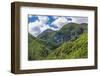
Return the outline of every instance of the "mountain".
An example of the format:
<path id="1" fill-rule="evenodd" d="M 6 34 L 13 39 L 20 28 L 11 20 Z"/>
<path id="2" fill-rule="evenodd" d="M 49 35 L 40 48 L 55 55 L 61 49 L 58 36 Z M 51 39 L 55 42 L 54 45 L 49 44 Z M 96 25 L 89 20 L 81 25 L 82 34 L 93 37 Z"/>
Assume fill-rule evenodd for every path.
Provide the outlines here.
<path id="1" fill-rule="evenodd" d="M 59 47 L 55 49 L 52 53 L 48 55 L 48 59 L 58 59 L 56 58 L 61 59 L 72 59 L 83 58 L 87 58 L 87 53 L 88 55 L 87 46 L 88 48 L 87 44 L 88 46 L 87 35 L 88 34 L 84 33 L 83 34 L 79 36 L 79 38 L 74 41 L 71 41 L 65 42 Z"/>
<path id="2" fill-rule="evenodd" d="M 39 39 L 42 39 L 48 41 L 57 46 L 63 43 L 63 42 L 76 39 L 77 37 L 85 31 L 87 30 L 86 27 L 87 29 L 87 24 L 86 23 L 79 25 L 81 24 L 73 23 L 69 23 L 65 25 L 60 29 L 61 30 L 55 31 L 48 29 L 39 35 L 38 36 Z M 83 27 L 83 25 L 84 25 L 84 26 Z"/>
<path id="3" fill-rule="evenodd" d="M 69 23 L 65 25 L 59 30 L 58 31 L 54 31 L 50 29 L 48 29 L 42 32 L 41 34 L 36 37 L 35 37 L 28 33 L 28 60 L 41 60 L 56 59 L 72 59 L 83 58 L 87 58 L 88 50 L 87 52 L 88 48 L 87 50 L 88 46 L 87 48 L 88 43 L 87 28 L 87 24 L 85 23 L 80 24 L 74 23 Z"/>
<path id="4" fill-rule="evenodd" d="M 44 44 L 46 44 L 45 41 L 42 41 L 36 38 L 29 34 L 28 35 L 28 59 L 31 60 L 39 60 L 43 59 L 49 54 L 51 50 L 47 48 Z"/>
<path id="5" fill-rule="evenodd" d="M 81 26 L 84 30 L 84 32 L 87 32 L 88 31 L 87 27 L 88 28 L 87 24 L 88 25 L 87 23 L 82 23 L 80 24 Z"/>
<path id="6" fill-rule="evenodd" d="M 51 44 L 55 47 L 52 47 L 53 49 L 59 46 L 58 45 L 58 44 L 55 43 L 54 38 L 54 37 L 57 32 L 50 29 L 45 30 L 42 34 L 41 34 L 36 37 L 39 39 L 44 40 L 50 44 Z"/>
<path id="7" fill-rule="evenodd" d="M 44 31 L 39 35 L 38 34 L 38 38 L 41 39 L 49 41 L 50 38 L 52 38 L 52 36 L 57 32 L 50 29 L 48 29 Z"/>

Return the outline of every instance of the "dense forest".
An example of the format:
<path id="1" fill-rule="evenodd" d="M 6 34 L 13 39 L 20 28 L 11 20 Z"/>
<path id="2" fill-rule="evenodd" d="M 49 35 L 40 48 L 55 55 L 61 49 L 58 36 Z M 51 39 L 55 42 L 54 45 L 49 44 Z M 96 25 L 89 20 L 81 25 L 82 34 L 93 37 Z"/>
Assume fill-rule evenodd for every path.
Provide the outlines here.
<path id="1" fill-rule="evenodd" d="M 87 58 L 88 52 L 88 48 L 87 50 L 88 44 L 88 39 L 87 30 L 88 32 L 87 27 L 87 23 L 78 24 L 76 23 L 69 23 L 65 25 L 61 28 L 62 29 L 56 31 L 49 29 L 46 30 L 40 34 L 36 37 L 35 37 L 28 33 L 28 60 L 43 60 L 58 59 L 72 59 L 83 58 Z"/>

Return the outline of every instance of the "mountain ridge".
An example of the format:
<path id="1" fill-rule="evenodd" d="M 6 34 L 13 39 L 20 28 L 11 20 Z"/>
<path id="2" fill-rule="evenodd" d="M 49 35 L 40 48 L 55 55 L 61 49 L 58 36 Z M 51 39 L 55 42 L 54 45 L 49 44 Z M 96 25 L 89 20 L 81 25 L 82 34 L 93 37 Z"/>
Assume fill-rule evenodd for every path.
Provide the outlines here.
<path id="1" fill-rule="evenodd" d="M 28 60 L 42 60 L 46 59 L 44 60 L 53 59 L 68 59 L 83 58 L 87 58 L 87 24 L 83 23 L 85 24 L 80 24 L 80 25 L 75 23 L 71 23 L 67 25 L 64 25 L 60 30 L 54 31 L 50 29 L 45 30 L 42 34 L 36 37 L 32 36 L 29 32 L 28 35 Z M 83 46 L 80 46 L 81 45 Z M 67 50 L 69 51 L 66 51 Z M 70 55 L 67 55 L 68 54 Z"/>
<path id="2" fill-rule="evenodd" d="M 72 39 L 73 41 L 76 38 L 85 31 L 84 30 L 88 30 L 86 29 L 87 28 L 87 25 L 85 23 L 84 26 L 82 26 L 76 23 L 69 23 L 70 24 L 64 25 L 60 30 L 54 31 L 49 29 L 47 29 L 50 30 L 49 32 L 46 32 L 45 31 L 39 35 L 37 36 L 37 38 L 45 40 L 55 44 L 58 44 L 58 45 L 64 42 L 64 41 L 68 41 L 68 40 Z M 86 26 L 86 27 L 83 27 Z"/>

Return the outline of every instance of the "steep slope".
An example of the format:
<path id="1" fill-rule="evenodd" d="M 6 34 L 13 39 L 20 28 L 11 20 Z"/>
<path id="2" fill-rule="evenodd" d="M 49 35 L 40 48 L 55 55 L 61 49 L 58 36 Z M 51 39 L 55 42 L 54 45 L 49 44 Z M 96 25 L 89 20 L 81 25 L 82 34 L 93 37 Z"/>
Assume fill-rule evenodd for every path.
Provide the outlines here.
<path id="1" fill-rule="evenodd" d="M 30 34 L 28 34 L 28 60 L 41 60 L 56 59 L 70 59 L 83 58 L 87 58 L 88 55 L 86 54 L 88 53 L 87 48 L 87 43 L 88 45 L 87 38 L 88 38 L 87 33 L 87 24 L 85 23 L 80 24 L 74 23 L 68 23 L 67 25 L 63 26 L 60 30 L 56 31 L 54 31 L 50 29 L 45 30 L 44 32 L 40 34 L 37 38 L 33 36 Z"/>
<path id="2" fill-rule="evenodd" d="M 83 33 L 84 30 L 79 24 L 75 23 L 68 23 L 68 24 L 64 26 L 57 32 L 55 36 L 57 37 L 58 40 L 59 38 L 59 42 L 63 43 L 65 41 L 73 40 L 77 38 L 78 36 L 79 38 L 79 35 Z"/>
<path id="3" fill-rule="evenodd" d="M 84 30 L 84 32 L 87 32 L 88 31 L 87 27 L 88 29 L 88 24 L 86 23 L 82 23 L 80 24 L 81 26 Z"/>
<path id="4" fill-rule="evenodd" d="M 72 41 L 64 42 L 61 46 L 54 50 L 54 52 L 52 52 L 52 53 L 48 55 L 48 59 L 70 59 L 83 58 L 87 58 L 88 49 L 87 51 L 88 44 L 87 39 L 87 34 L 85 33 L 81 35 L 80 36 L 80 37 L 74 41 Z"/>
<path id="5" fill-rule="evenodd" d="M 76 39 L 81 34 L 84 32 L 84 30 L 87 30 L 86 28 L 88 27 L 84 27 L 88 25 L 86 23 L 85 24 L 82 24 L 80 25 L 80 24 L 77 24 L 77 23 L 69 23 L 63 26 L 60 30 L 57 31 L 54 31 L 49 29 L 40 34 L 38 37 L 39 39 L 45 40 L 52 43 L 53 44 L 57 46 L 58 46 L 64 42 L 67 41 Z M 85 25 L 85 26 L 83 26 L 83 25 Z M 82 25 L 82 26 L 81 25 Z"/>
<path id="6" fill-rule="evenodd" d="M 37 39 L 31 35 L 29 33 L 28 35 L 28 60 L 38 60 L 45 59 L 45 57 L 49 54 L 51 50 L 49 50 L 49 49 L 44 46 L 46 45 L 42 45 L 46 43 L 42 41 Z"/>
<path id="7" fill-rule="evenodd" d="M 57 33 L 56 32 L 50 29 L 48 29 L 44 31 L 43 30 L 42 34 L 38 35 L 38 39 L 39 38 L 44 40 L 49 38 L 47 37 L 51 38 L 53 35 L 53 34 Z"/>
<path id="8" fill-rule="evenodd" d="M 54 37 L 56 33 L 57 32 L 50 29 L 48 29 L 46 30 L 36 38 L 43 40 L 47 42 L 53 46 L 52 48 L 55 49 L 53 48 L 57 47 L 57 45 L 54 41 Z"/>

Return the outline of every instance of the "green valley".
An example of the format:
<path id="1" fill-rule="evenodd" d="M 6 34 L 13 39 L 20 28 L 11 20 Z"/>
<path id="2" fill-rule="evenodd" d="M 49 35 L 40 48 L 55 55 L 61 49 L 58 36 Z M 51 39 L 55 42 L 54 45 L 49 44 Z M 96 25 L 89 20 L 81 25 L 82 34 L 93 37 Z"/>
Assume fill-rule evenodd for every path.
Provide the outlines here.
<path id="1" fill-rule="evenodd" d="M 74 23 L 69 23 L 65 25 L 59 30 L 55 31 L 54 31 L 50 29 L 45 30 L 45 31 L 36 37 L 35 37 L 28 33 L 28 60 L 45 60 L 60 59 L 71 59 L 86 58 L 88 57 L 88 41 L 87 28 L 87 24 L 85 23 L 80 24 Z"/>

